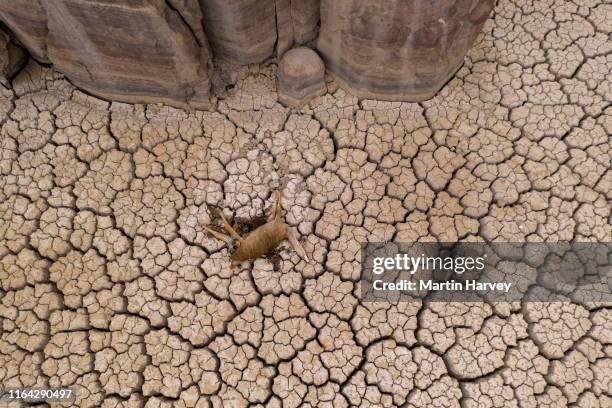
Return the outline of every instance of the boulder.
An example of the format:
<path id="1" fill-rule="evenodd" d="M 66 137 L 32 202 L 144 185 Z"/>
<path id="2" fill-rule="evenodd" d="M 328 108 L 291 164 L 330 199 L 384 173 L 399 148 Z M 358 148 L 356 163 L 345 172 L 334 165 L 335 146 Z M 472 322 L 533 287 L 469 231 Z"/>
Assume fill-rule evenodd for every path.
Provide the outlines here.
<path id="1" fill-rule="evenodd" d="M 446 0 L 424 1 L 389 0 L 382 1 L 362 0 L 321 0 L 321 26 L 317 46 L 325 61 L 327 68 L 341 84 L 360 97 L 388 100 L 417 101 L 431 98 L 454 74 L 463 63 L 465 55 L 473 43 L 494 6 L 494 0 Z"/>
<path id="2" fill-rule="evenodd" d="M 27 58 L 27 57 L 22 48 L 14 44 L 8 34 L 4 30 L 0 29 L 0 83 L 6 86 L 9 86 L 9 78 L 13 76 L 24 64 Z"/>
<path id="3" fill-rule="evenodd" d="M 0 18 L 11 30 L 22 44 L 27 47 L 35 58 L 51 62 L 57 70 L 63 73 L 77 86 L 95 95 L 110 99 L 128 102 L 165 102 L 174 106 L 205 108 L 209 106 L 210 77 L 212 73 L 211 57 L 203 30 L 196 30 L 201 17 L 201 12 L 197 0 L 172 1 L 156 0 L 123 0 L 114 2 L 103 0 L 58 0 L 41 2 L 0 0 Z M 22 11 L 30 2 L 34 11 L 31 15 Z"/>
<path id="4" fill-rule="evenodd" d="M 316 52 L 311 49 L 304 47 L 298 47 L 290 50 L 286 52 L 280 61 L 278 69 L 278 97 L 280 102 L 288 106 L 301 106 L 313 98 L 322 95 L 326 92 L 326 86 L 324 77 L 325 71 L 325 66 L 322 60 Z"/>

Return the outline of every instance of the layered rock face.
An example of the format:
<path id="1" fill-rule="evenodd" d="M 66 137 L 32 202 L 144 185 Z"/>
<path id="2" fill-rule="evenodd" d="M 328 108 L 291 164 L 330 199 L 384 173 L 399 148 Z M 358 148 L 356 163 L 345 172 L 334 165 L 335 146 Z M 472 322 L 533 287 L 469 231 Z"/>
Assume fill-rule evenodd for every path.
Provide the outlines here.
<path id="1" fill-rule="evenodd" d="M 320 17 L 320 0 L 293 0 L 291 3 L 291 10 L 294 42 L 298 44 L 304 44 L 316 38 L 318 31 L 318 25 Z"/>
<path id="2" fill-rule="evenodd" d="M 204 16 L 204 26 L 215 55 L 222 58 L 241 64 L 259 63 L 275 54 L 280 56 L 294 44 L 302 45 L 316 38 L 318 28 L 320 0 L 200 0 Z"/>
<path id="3" fill-rule="evenodd" d="M 11 1 L 3 0 L 0 4 L 0 17 L 25 47 L 38 59 L 50 62 L 78 86 L 94 94 L 111 99 L 132 102 L 167 102 L 175 105 L 202 108 L 208 107 L 211 70 L 211 56 L 202 29 L 199 39 L 196 31 L 189 26 L 189 16 L 197 28 L 201 16 L 197 0 L 189 0 L 175 3 L 193 3 L 194 7 L 184 9 L 192 11 L 192 15 L 183 16 L 163 0 L 125 0 L 121 1 L 87 0 L 58 0 L 50 2 Z"/>
<path id="4" fill-rule="evenodd" d="M 276 31 L 275 0 L 199 0 L 204 14 L 204 24 L 215 55 L 242 64 L 255 63 L 260 62 L 272 55 L 276 41 Z"/>
<path id="5" fill-rule="evenodd" d="M 321 0 L 321 27 L 317 47 L 322 54 L 328 68 L 342 84 L 349 88 L 358 96 L 388 100 L 417 101 L 431 98 L 461 66 L 464 56 L 473 43 L 494 5 L 494 0 L 436 0 L 432 1 L 400 0 L 373 1 L 369 0 Z"/>
<path id="6" fill-rule="evenodd" d="M 174 0 L 0 0 L 0 21 L 6 25 L 17 42 L 27 48 L 36 60 L 52 64 L 78 86 L 93 94 L 115 100 L 131 102 L 165 102 L 174 106 L 203 108 L 208 106 L 210 83 L 213 75 L 212 56 L 243 64 L 259 63 L 271 57 L 281 58 L 290 48 L 314 41 L 327 66 L 341 84 L 358 96 L 378 99 L 411 101 L 427 99 L 434 95 L 458 68 L 493 7 L 494 0 L 437 0 L 428 2 L 413 0 Z"/>
<path id="7" fill-rule="evenodd" d="M 45 11 L 39 0 L 0 0 L 0 18 L 12 32 L 16 38 L 23 46 L 27 48 L 31 55 L 38 60 L 46 63 L 50 62 L 47 57 L 46 52 L 46 38 L 48 33 L 46 25 L 47 20 Z"/>
<path id="8" fill-rule="evenodd" d="M 320 0 L 275 0 L 276 4 L 277 44 L 277 54 L 280 56 L 290 48 L 293 44 L 302 45 L 316 38 L 318 31 Z"/>

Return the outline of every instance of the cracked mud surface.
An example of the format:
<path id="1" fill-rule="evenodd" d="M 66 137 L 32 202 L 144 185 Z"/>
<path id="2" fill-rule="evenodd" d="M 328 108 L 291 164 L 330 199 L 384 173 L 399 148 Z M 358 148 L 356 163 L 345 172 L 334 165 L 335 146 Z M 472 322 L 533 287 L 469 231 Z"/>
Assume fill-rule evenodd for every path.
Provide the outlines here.
<path id="1" fill-rule="evenodd" d="M 235 84 L 210 112 L 105 102 L 78 91 L 62 75 L 32 63 L 13 81 L 13 90 L 0 90 L 0 384 L 6 387 L 69 386 L 76 390 L 75 406 L 356 407 L 430 406 L 443 407 L 612 407 L 612 308 L 568 303 L 509 305 L 505 304 L 419 303 L 375 304 L 359 302 L 359 243 L 369 240 L 611 241 L 612 170 L 611 5 L 608 1 L 501 1 L 460 71 L 434 99 L 420 104 L 359 100 L 328 81 L 329 92 L 300 110 L 288 110 L 277 102 L 274 65 L 237 69 Z M 304 262 L 284 243 L 274 255 L 229 271 L 229 247 L 206 234 L 201 225 L 217 222 L 216 208 L 224 208 L 245 232 L 270 209 L 276 188 L 282 188 L 286 221 L 298 230 L 312 263 Z"/>

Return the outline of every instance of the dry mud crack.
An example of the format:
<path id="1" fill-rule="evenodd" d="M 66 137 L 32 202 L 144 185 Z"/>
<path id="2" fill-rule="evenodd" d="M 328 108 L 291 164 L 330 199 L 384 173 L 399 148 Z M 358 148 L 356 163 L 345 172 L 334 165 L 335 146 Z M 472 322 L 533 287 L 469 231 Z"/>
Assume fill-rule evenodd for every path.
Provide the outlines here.
<path id="1" fill-rule="evenodd" d="M 104 101 L 82 93 L 53 70 L 31 62 L 0 95 L 0 385 L 7 387 L 73 387 L 77 394 L 73 406 L 220 407 L 425 407 L 612 407 L 612 307 L 559 303 L 529 305 L 440 303 L 363 304 L 359 300 L 360 241 L 448 241 L 484 239 L 494 241 L 611 241 L 612 157 L 612 57 L 610 37 L 612 6 L 609 1 L 503 1 L 499 3 L 459 72 L 432 100 L 419 104 L 356 99 L 328 80 L 328 92 L 299 110 L 288 110 L 277 102 L 274 65 L 239 68 L 233 88 L 208 111 L 185 111 L 159 105 L 133 105 Z M 280 187 L 287 222 L 298 230 L 313 261 L 307 264 L 285 245 L 274 255 L 230 272 L 227 247 L 206 234 L 201 226 L 214 220 L 217 205 L 229 210 L 240 223 L 262 217 Z"/>

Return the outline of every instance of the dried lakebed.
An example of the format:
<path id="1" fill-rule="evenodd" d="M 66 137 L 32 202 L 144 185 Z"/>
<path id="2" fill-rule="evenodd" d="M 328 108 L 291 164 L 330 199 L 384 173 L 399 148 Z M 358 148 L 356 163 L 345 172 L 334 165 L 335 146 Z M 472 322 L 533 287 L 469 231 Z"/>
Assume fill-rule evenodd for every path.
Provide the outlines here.
<path id="1" fill-rule="evenodd" d="M 277 102 L 274 64 L 238 69 L 234 86 L 216 102 L 214 111 L 185 111 L 159 105 L 134 105 L 104 101 L 84 94 L 53 70 L 31 63 L 12 81 L 12 90 L 0 89 L 0 384 L 7 387 L 73 387 L 77 406 L 224 406 L 331 406 L 599 407 L 610 406 L 612 308 L 567 302 L 519 304 L 360 303 L 359 296 L 360 241 L 472 240 L 529 241 L 610 241 L 612 97 L 611 3 L 595 1 L 500 1 L 461 70 L 434 99 L 419 104 L 356 99 L 328 80 L 328 92 L 300 109 L 288 110 Z M 312 263 L 305 262 L 285 243 L 276 254 L 230 272 L 227 247 L 204 232 L 220 204 L 243 226 L 271 207 L 275 188 L 282 188 L 286 222 L 298 230 Z"/>

